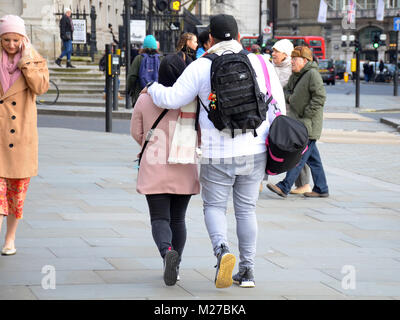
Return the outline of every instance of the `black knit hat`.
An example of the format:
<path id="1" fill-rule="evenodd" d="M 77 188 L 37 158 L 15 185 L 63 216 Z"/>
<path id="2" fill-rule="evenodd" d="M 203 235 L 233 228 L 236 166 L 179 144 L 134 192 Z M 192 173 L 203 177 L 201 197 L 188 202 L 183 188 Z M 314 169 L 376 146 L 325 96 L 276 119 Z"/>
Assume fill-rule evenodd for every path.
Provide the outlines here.
<path id="1" fill-rule="evenodd" d="M 230 15 L 220 14 L 215 16 L 210 19 L 210 24 L 209 28 L 210 30 L 210 34 L 215 38 L 219 40 L 227 40 L 236 39 L 238 34 L 238 28 L 237 23 L 234 17 Z"/>

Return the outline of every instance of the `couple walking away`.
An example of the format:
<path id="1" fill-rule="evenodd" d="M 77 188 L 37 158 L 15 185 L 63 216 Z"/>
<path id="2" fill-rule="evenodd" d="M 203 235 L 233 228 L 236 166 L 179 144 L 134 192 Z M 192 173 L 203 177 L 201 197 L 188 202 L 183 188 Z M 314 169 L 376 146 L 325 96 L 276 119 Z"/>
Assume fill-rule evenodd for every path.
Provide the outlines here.
<path id="1" fill-rule="evenodd" d="M 215 284 L 217 288 L 227 288 L 234 282 L 243 287 L 255 287 L 255 262 L 257 233 L 256 204 L 259 194 L 259 186 L 263 178 L 266 164 L 266 148 L 265 141 L 269 127 L 275 115 L 271 107 L 260 126 L 250 132 L 232 136 L 218 130 L 210 120 L 205 106 L 200 106 L 198 121 L 201 133 L 201 151 L 200 180 L 205 222 L 217 263 L 216 267 Z M 152 231 L 156 243 L 164 260 L 164 280 L 167 285 L 174 284 L 178 279 L 177 267 L 182 259 L 183 241 L 175 243 L 176 239 L 186 239 L 186 231 L 182 232 L 183 228 L 177 230 L 173 217 L 177 215 L 184 219 L 182 212 L 186 210 L 189 197 L 183 198 L 182 194 L 194 194 L 198 193 L 196 163 L 176 164 L 160 161 L 169 156 L 161 148 L 169 150 L 169 138 L 176 133 L 172 132 L 164 138 L 164 145 L 150 151 L 151 146 L 160 143 L 160 135 L 155 139 L 151 138 L 145 151 L 139 168 L 137 189 L 139 193 L 145 194 L 148 200 L 152 224 Z M 243 48 L 238 41 L 239 34 L 236 20 L 231 15 L 219 14 L 210 20 L 210 47 L 204 56 L 190 63 L 174 83 L 167 85 L 162 81 L 148 83 L 139 98 L 132 115 L 132 135 L 141 146 L 145 143 L 147 132 L 164 109 L 171 109 L 156 128 L 163 131 L 168 121 L 174 121 L 180 114 L 185 118 L 182 106 L 190 106 L 198 97 L 203 104 L 207 102 L 211 92 L 211 83 L 210 76 L 212 61 L 205 57 L 209 54 L 220 56 L 226 51 L 237 53 L 242 52 Z M 262 62 L 253 54 L 246 55 L 255 73 L 259 90 L 267 96 L 267 86 L 263 63 L 270 79 L 271 92 L 281 112 L 286 113 L 283 89 L 271 63 L 265 58 L 261 56 Z M 239 252 L 238 272 L 233 275 L 237 258 L 230 252 L 228 239 L 226 213 L 230 192 L 233 191 L 233 200 L 237 225 Z M 164 156 L 156 161 L 150 156 L 158 153 Z M 195 117 L 197 108 L 193 108 L 187 117 Z M 154 182 L 144 178 L 145 174 L 154 177 Z M 162 174 L 156 174 L 160 170 L 164 170 Z M 189 123 L 196 124 L 196 119 Z M 154 218 L 158 216 L 158 223 Z M 149 188 L 143 188 L 151 184 Z"/>

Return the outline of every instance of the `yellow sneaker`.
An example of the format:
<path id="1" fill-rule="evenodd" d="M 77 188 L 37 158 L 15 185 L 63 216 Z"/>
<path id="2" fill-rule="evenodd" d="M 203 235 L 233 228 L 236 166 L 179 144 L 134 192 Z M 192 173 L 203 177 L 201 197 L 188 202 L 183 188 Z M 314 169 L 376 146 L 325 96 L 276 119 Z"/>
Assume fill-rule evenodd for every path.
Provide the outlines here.
<path id="1" fill-rule="evenodd" d="M 311 192 L 312 190 L 310 185 L 308 184 L 306 184 L 302 186 L 290 191 L 290 194 L 303 194 L 307 192 Z"/>

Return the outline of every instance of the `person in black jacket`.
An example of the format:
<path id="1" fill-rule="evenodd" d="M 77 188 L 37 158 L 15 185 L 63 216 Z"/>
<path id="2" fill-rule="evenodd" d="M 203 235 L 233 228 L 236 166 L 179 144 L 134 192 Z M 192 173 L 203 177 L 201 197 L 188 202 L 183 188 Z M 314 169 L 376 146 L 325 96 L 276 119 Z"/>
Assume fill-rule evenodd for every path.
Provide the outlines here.
<path id="1" fill-rule="evenodd" d="M 76 68 L 71 64 L 72 44 L 72 37 L 74 28 L 73 27 L 72 19 L 71 17 L 72 13 L 71 9 L 67 8 L 66 7 L 65 12 L 65 13 L 60 21 L 60 37 L 63 42 L 63 48 L 64 48 L 60 56 L 56 59 L 55 63 L 60 66 L 61 66 L 62 57 L 67 56 L 67 62 L 66 67 L 69 68 Z"/>

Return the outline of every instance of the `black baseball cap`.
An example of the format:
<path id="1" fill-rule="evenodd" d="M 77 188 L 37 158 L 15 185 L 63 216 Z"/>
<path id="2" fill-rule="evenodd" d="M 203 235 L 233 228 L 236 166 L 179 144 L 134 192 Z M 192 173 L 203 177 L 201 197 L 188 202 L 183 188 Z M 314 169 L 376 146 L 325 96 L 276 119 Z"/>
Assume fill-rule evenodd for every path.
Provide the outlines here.
<path id="1" fill-rule="evenodd" d="M 237 23 L 234 17 L 230 15 L 223 14 L 219 14 L 211 18 L 209 27 L 210 33 L 214 38 L 221 40 L 227 40 L 236 39 L 238 34 L 238 28 Z"/>

